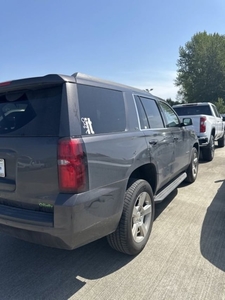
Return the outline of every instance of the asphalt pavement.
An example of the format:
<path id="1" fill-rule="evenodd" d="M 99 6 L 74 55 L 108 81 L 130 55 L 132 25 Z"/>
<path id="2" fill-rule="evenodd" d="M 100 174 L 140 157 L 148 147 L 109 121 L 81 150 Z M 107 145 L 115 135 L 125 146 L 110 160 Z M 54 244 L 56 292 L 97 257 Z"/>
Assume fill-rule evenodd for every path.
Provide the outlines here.
<path id="1" fill-rule="evenodd" d="M 18 240 L 4 234 L 0 234 L 0 300 L 52 299 L 56 300 L 73 299 L 92 300 L 111 299 L 182 300 L 225 300 L 225 148 L 218 148 L 215 152 L 215 159 L 211 162 L 201 162 L 199 166 L 199 173 L 196 182 L 190 185 L 183 184 L 161 203 L 156 206 L 156 215 L 151 236 L 145 249 L 136 257 L 127 256 L 110 249 L 105 238 L 72 251 L 54 249 L 32 244 Z"/>

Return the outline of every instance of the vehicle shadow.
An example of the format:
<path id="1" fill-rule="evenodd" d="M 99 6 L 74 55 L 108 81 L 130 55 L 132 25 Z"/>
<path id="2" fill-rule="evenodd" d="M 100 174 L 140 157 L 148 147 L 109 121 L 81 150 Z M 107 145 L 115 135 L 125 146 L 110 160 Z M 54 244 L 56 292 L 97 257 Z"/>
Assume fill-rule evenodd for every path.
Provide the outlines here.
<path id="1" fill-rule="evenodd" d="M 178 191 L 177 187 L 176 189 L 171 192 L 162 202 L 156 203 L 155 208 L 155 216 L 154 220 L 156 220 L 159 216 L 173 200 L 177 195 Z"/>
<path id="2" fill-rule="evenodd" d="M 90 280 L 95 280 L 106 276 L 122 268 L 136 257 L 126 255 L 113 250 L 108 244 L 106 238 L 101 239 L 72 251 L 50 248 L 21 241 L 5 234 L 0 234 L 0 239 L 2 247 L 0 247 L 0 299 L 15 299 L 19 300 L 34 299 L 62 300 L 67 299 L 75 294 Z M 156 204 L 155 219 L 159 216 L 174 198 L 177 194 L 177 188 L 163 202 Z"/>
<path id="3" fill-rule="evenodd" d="M 0 299 L 15 299 L 19 300 L 32 299 L 46 299 L 63 300 L 69 298 L 85 285 L 87 280 L 94 280 L 108 275 L 116 271 L 124 266 L 131 261 L 134 257 L 117 252 L 110 248 L 105 238 L 82 247 L 71 251 L 49 248 L 21 241 L 1 233 L 0 238 L 2 246 L 0 250 Z"/>
<path id="4" fill-rule="evenodd" d="M 221 270 L 225 272 L 225 195 L 225 180 L 222 180 L 223 182 L 216 195 L 207 210 L 203 223 L 201 232 L 200 245 L 201 252 L 204 258 L 206 259 L 215 266 Z"/>

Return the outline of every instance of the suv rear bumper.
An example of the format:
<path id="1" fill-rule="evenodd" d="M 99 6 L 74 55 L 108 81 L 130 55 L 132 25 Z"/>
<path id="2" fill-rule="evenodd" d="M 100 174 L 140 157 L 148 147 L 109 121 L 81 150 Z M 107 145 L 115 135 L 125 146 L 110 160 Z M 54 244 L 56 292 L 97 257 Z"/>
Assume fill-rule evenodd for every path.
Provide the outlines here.
<path id="1" fill-rule="evenodd" d="M 0 205 L 0 231 L 15 237 L 26 241 L 57 248 L 71 250 L 103 237 L 109 234 L 115 230 L 121 216 L 123 201 L 121 201 L 121 190 L 110 187 L 101 189 L 101 193 L 92 190 L 78 195 L 59 194 L 54 207 L 54 213 L 42 212 L 19 208 L 12 207 L 4 205 Z"/>

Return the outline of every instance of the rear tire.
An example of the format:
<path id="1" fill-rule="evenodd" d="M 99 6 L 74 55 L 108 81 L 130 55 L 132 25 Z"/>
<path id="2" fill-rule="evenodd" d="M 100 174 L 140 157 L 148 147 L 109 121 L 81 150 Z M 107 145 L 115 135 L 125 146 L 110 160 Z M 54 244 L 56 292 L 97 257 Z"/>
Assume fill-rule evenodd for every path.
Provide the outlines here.
<path id="1" fill-rule="evenodd" d="M 116 250 L 130 255 L 136 255 L 142 251 L 146 244 L 149 238 L 151 231 L 154 218 L 154 203 L 152 190 L 150 185 L 144 180 L 136 180 L 126 191 L 124 203 L 124 207 L 120 221 L 116 231 L 109 235 L 107 238 L 109 245 Z"/>
<path id="2" fill-rule="evenodd" d="M 186 177 L 185 181 L 189 183 L 193 183 L 196 180 L 198 172 L 198 167 L 199 163 L 198 156 L 198 152 L 196 148 L 192 148 L 191 161 L 189 166 L 186 172 L 187 173 L 187 177 Z"/>
<path id="3" fill-rule="evenodd" d="M 225 139 L 224 135 L 223 133 L 223 135 L 218 141 L 218 147 L 222 148 L 222 146 L 223 148 L 225 144 L 224 137 Z"/>
<path id="4" fill-rule="evenodd" d="M 215 146 L 214 141 L 214 137 L 211 135 L 210 139 L 209 144 L 208 146 L 202 149 L 202 156 L 205 161 L 212 161 L 214 157 Z"/>

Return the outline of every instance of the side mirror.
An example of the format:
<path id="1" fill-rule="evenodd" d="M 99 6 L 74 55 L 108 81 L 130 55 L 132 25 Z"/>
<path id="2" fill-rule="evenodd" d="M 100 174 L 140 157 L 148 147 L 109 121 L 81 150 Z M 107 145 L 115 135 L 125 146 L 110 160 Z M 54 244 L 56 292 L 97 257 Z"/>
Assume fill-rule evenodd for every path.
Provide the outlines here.
<path id="1" fill-rule="evenodd" d="M 183 118 L 182 123 L 183 126 L 188 126 L 193 125 L 193 123 L 191 118 Z"/>

